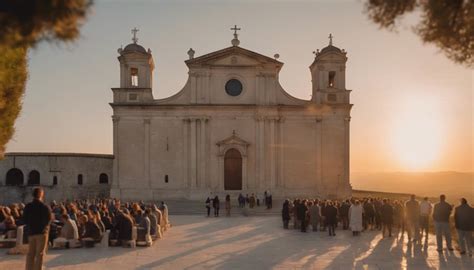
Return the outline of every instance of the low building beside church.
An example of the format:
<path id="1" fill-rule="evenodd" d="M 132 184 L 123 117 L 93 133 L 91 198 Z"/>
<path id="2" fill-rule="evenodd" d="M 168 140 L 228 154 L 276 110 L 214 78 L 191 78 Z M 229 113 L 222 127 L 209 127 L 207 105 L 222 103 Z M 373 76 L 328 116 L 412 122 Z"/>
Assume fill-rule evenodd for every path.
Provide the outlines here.
<path id="1" fill-rule="evenodd" d="M 7 154 L 6 159 L 0 162 L 0 189 L 16 190 L 10 201 L 17 197 L 24 198 L 27 185 L 41 185 L 49 187 L 50 198 L 58 199 L 83 198 L 93 196 L 109 196 L 137 200 L 157 200 L 167 198 L 201 199 L 210 195 L 243 194 L 270 192 L 274 198 L 305 196 L 328 198 L 344 198 L 351 195 L 349 176 L 350 93 L 345 84 L 347 53 L 333 45 L 331 35 L 329 45 L 315 52 L 315 58 L 309 67 L 312 80 L 312 99 L 306 100 L 293 97 L 283 89 L 279 82 L 279 73 L 284 64 L 275 57 L 269 57 L 241 47 L 237 32 L 238 28 L 234 27 L 234 37 L 230 47 L 196 57 L 193 48 L 188 51 L 189 59 L 184 62 L 189 68 L 189 77 L 183 89 L 169 98 L 155 99 L 152 90 L 154 62 L 151 52 L 138 44 L 135 35 L 132 43 L 119 50 L 120 87 L 112 89 L 113 155 L 26 153 Z M 43 177 L 40 182 L 29 182 L 33 170 Z"/>
<path id="2" fill-rule="evenodd" d="M 30 153 L 7 153 L 4 158 L 0 163 L 0 204 L 6 204 L 20 202 L 26 202 L 31 200 L 32 189 L 37 186 L 41 186 L 46 190 L 45 194 L 47 201 L 56 200 L 92 198 L 101 198 L 110 196 L 110 186 L 112 175 L 113 156 L 100 154 L 68 153 Z"/>

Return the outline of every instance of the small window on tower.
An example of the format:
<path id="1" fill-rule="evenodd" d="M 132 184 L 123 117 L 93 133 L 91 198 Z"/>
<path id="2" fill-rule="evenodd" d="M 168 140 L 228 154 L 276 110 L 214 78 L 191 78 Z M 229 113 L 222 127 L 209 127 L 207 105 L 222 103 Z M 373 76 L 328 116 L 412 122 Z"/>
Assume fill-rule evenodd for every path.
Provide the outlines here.
<path id="1" fill-rule="evenodd" d="M 335 71 L 330 71 L 329 74 L 328 87 L 334 87 L 335 83 L 335 79 L 336 73 Z"/>
<path id="2" fill-rule="evenodd" d="M 138 68 L 131 68 L 131 86 L 136 87 L 138 87 Z"/>
<path id="3" fill-rule="evenodd" d="M 165 175 L 165 183 L 168 183 L 169 182 L 169 178 L 168 175 Z"/>

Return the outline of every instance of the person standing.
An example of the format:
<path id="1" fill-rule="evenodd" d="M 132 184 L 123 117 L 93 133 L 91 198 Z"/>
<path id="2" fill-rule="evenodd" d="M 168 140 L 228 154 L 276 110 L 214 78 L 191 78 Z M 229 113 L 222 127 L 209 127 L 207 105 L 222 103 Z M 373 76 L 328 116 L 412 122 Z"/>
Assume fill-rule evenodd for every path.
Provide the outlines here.
<path id="1" fill-rule="evenodd" d="M 304 200 L 298 205 L 297 212 L 297 217 L 301 222 L 301 232 L 306 232 L 306 213 L 308 209 L 306 204 L 306 200 Z"/>
<path id="2" fill-rule="evenodd" d="M 312 229 L 314 232 L 318 231 L 318 226 L 320 222 L 321 216 L 320 212 L 319 201 L 317 200 L 316 199 L 314 203 L 310 208 L 310 219 L 312 227 Z"/>
<path id="3" fill-rule="evenodd" d="M 213 200 L 214 216 L 217 217 L 219 216 L 220 202 L 218 197 L 217 194 Z"/>
<path id="4" fill-rule="evenodd" d="M 288 199 L 284 202 L 282 210 L 282 215 L 283 225 L 284 229 L 288 229 L 289 228 L 290 214 L 290 208 L 289 201 Z"/>
<path id="5" fill-rule="evenodd" d="M 208 197 L 205 202 L 205 206 L 207 210 L 207 217 L 211 216 L 210 215 L 211 203 L 211 199 Z"/>
<path id="6" fill-rule="evenodd" d="M 471 235 L 474 228 L 474 208 L 469 206 L 466 199 L 462 197 L 461 204 L 455 208 L 454 221 L 455 219 L 455 225 L 458 235 L 460 250 L 461 250 L 460 254 L 462 255 L 466 254 L 466 250 L 468 253 L 468 255 L 472 257 L 472 250 Z"/>
<path id="7" fill-rule="evenodd" d="M 46 253 L 48 242 L 49 226 L 52 220 L 52 216 L 50 208 L 43 203 L 44 195 L 44 190 L 38 187 L 33 190 L 33 201 L 26 205 L 23 215 L 24 223 L 28 228 L 29 235 L 28 238 L 29 247 L 26 259 L 26 270 L 41 270 L 43 266 L 43 260 Z"/>
<path id="8" fill-rule="evenodd" d="M 415 195 L 411 195 L 410 200 L 408 200 L 405 204 L 406 223 L 407 227 L 408 241 L 412 241 L 411 240 L 415 241 L 415 242 L 419 240 L 419 226 L 420 208 L 419 203 L 416 199 Z"/>
<path id="9" fill-rule="evenodd" d="M 451 240 L 451 235 L 449 225 L 449 219 L 452 210 L 452 206 L 448 204 L 445 200 L 446 199 L 445 195 L 440 195 L 440 202 L 434 205 L 433 217 L 435 228 L 436 237 L 437 243 L 437 251 L 442 253 L 443 247 L 442 239 L 444 234 L 444 236 L 448 250 L 453 251 Z"/>
<path id="10" fill-rule="evenodd" d="M 338 212 L 334 202 L 328 202 L 326 209 L 326 221 L 328 228 L 329 236 L 335 236 L 335 228 L 337 225 L 337 216 Z"/>
<path id="11" fill-rule="evenodd" d="M 350 204 L 349 200 L 345 200 L 341 205 L 339 209 L 339 212 L 341 219 L 343 230 L 347 230 L 349 227 L 349 212 Z"/>
<path id="12" fill-rule="evenodd" d="M 242 194 L 241 192 L 238 197 L 238 199 L 239 207 L 242 208 L 245 206 L 245 199 L 243 195 Z"/>
<path id="13" fill-rule="evenodd" d="M 427 197 L 426 196 L 420 204 L 420 215 L 421 235 L 421 240 L 423 237 L 423 233 L 425 232 L 426 241 L 428 240 L 429 228 L 429 220 L 432 210 L 432 206 Z"/>
<path id="14" fill-rule="evenodd" d="M 381 210 L 382 233 L 383 238 L 385 235 L 385 231 L 387 228 L 388 232 L 388 236 L 392 238 L 392 228 L 393 222 L 394 210 L 388 199 L 383 199 L 383 203 L 380 210 Z"/>
<path id="15" fill-rule="evenodd" d="M 356 236 L 360 234 L 360 233 L 363 229 L 363 208 L 359 201 L 355 199 L 355 202 L 350 206 L 349 211 L 349 226 L 353 233 L 353 236 Z"/>
<path id="16" fill-rule="evenodd" d="M 249 208 L 253 209 L 255 207 L 256 201 L 255 196 L 252 192 L 252 194 L 249 199 Z"/>
<path id="17" fill-rule="evenodd" d="M 225 198 L 225 204 L 226 212 L 226 216 L 230 216 L 231 212 L 231 205 L 230 196 L 228 193 Z"/>

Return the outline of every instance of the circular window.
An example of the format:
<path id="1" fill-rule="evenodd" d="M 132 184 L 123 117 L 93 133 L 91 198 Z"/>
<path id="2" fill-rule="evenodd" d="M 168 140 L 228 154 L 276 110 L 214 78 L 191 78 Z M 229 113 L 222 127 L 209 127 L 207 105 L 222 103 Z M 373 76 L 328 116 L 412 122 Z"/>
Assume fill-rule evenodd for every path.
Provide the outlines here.
<path id="1" fill-rule="evenodd" d="M 242 90 L 243 87 L 241 82 L 239 80 L 235 79 L 228 80 L 225 86 L 226 93 L 231 96 L 237 96 L 241 94 Z"/>

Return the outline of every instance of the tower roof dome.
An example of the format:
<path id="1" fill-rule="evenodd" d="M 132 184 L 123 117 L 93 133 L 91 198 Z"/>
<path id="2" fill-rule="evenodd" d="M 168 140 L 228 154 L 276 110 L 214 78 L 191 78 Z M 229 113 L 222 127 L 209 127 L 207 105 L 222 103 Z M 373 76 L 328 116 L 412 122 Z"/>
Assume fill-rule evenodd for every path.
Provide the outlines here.
<path id="1" fill-rule="evenodd" d="M 335 52 L 342 53 L 341 49 L 338 48 L 338 47 L 331 45 L 329 45 L 325 47 L 320 51 L 320 53 L 331 52 Z"/>
<path id="2" fill-rule="evenodd" d="M 146 49 L 142 46 L 136 43 L 129 43 L 123 50 L 123 52 L 134 52 L 147 53 Z"/>

